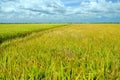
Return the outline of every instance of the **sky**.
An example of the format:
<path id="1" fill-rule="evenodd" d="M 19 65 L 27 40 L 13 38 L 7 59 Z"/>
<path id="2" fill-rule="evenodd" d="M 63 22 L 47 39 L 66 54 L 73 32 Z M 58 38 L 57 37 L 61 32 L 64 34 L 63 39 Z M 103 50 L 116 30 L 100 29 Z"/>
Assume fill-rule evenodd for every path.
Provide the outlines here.
<path id="1" fill-rule="evenodd" d="M 87 22 L 120 22 L 120 0 L 0 0 L 0 23 L 47 23 L 59 23 L 68 22 L 72 23 Z"/>

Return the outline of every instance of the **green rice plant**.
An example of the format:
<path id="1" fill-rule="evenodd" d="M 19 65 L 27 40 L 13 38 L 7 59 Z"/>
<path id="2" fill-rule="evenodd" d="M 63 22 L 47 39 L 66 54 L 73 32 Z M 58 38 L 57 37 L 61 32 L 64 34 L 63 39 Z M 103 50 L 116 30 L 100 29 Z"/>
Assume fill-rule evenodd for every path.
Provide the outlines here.
<path id="1" fill-rule="evenodd" d="M 72 24 L 65 27 L 54 28 L 54 29 L 32 33 L 32 34 L 23 38 L 18 38 L 11 40 L 3 42 L 0 46 L 0 77 L 1 79 L 22 80 L 70 80 L 119 80 L 120 78 L 120 32 L 120 28 L 119 24 Z"/>
<path id="2" fill-rule="evenodd" d="M 53 28 L 58 27 L 64 26 L 66 24 L 0 24 L 0 42 L 1 42 L 5 40 L 12 39 L 18 37 L 23 37 L 32 33 L 33 32 L 43 31 L 44 30 Z"/>

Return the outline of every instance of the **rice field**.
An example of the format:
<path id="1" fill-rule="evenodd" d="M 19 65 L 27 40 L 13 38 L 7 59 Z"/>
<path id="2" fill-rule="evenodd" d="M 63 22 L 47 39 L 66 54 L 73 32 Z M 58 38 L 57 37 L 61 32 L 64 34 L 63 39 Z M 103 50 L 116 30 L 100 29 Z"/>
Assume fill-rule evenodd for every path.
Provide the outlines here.
<path id="1" fill-rule="evenodd" d="M 46 24 L 44 25 L 49 27 L 44 31 L 40 31 L 41 27 L 38 28 L 34 27 L 36 24 L 31 25 L 27 24 L 25 24 L 29 26 L 25 27 L 29 33 L 30 30 L 32 33 L 26 36 L 22 37 L 18 37 L 14 39 L 5 41 L 0 44 L 0 79 L 3 80 L 120 80 L 120 25 L 118 24 L 69 24 L 65 26 L 61 25 L 57 24 L 54 26 Z M 24 32 L 23 27 L 21 31 L 21 26 L 18 27 L 17 24 L 13 26 L 11 26 L 6 28 L 6 27 L 0 25 L 0 35 L 6 36 L 6 34 L 3 35 L 4 32 L 8 34 L 11 33 L 12 29 L 17 33 L 19 32 L 22 33 Z M 52 27 L 58 26 L 59 25 L 59 27 L 55 28 L 50 28 Z"/>
<path id="2" fill-rule="evenodd" d="M 62 26 L 64 24 L 0 24 L 0 42 L 2 42 L 6 40 L 18 37 L 22 37 L 32 33 L 32 32 L 43 31 L 44 30 L 53 28 Z"/>

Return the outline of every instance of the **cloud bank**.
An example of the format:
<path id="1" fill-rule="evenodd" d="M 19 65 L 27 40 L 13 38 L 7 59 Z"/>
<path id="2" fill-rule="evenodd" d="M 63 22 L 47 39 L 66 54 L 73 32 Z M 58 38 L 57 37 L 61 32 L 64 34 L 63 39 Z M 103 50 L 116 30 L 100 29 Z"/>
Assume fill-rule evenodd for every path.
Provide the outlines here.
<path id="1" fill-rule="evenodd" d="M 116 0 L 111 1 L 113 0 L 31 0 L 0 0 L 0 22 L 20 22 L 120 22 L 120 4 L 119 0 L 115 1 Z"/>

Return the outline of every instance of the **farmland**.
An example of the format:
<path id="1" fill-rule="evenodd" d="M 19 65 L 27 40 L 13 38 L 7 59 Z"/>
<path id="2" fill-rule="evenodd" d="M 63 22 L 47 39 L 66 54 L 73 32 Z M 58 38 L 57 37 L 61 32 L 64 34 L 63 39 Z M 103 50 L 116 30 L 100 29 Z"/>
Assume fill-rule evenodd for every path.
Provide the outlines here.
<path id="1" fill-rule="evenodd" d="M 0 42 L 5 41 L 3 40 L 11 39 L 16 37 L 25 36 L 33 32 L 41 31 L 44 30 L 52 28 L 59 27 L 64 24 L 8 24 L 10 25 L 6 24 L 0 24 Z"/>
<path id="2" fill-rule="evenodd" d="M 27 26 L 22 27 L 20 24 L 9 25 L 11 24 L 1 24 L 0 27 L 0 37 L 1 41 L 5 41 L 0 44 L 0 79 L 6 80 L 29 80 L 27 79 L 34 80 L 120 80 L 120 25 L 118 24 L 67 24 L 69 25 L 61 24 L 43 24 L 45 25 L 37 24 L 31 24 L 33 25 L 27 24 L 23 24 Z M 23 35 L 29 33 L 30 31 L 30 34 L 23 37 L 21 37 L 17 34 Z M 15 38 L 10 39 L 12 35 L 17 37 Z M 41 30 L 44 29 L 44 31 Z"/>

